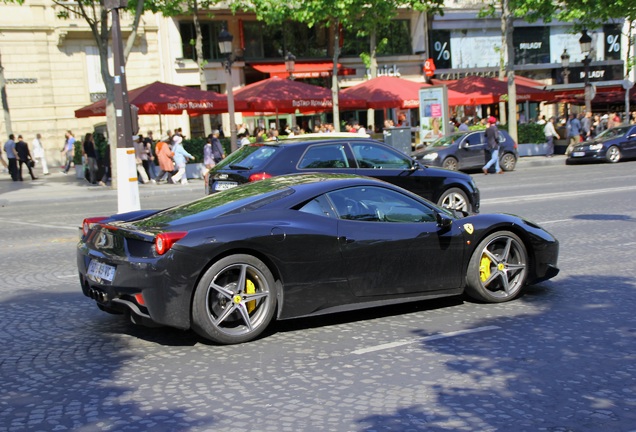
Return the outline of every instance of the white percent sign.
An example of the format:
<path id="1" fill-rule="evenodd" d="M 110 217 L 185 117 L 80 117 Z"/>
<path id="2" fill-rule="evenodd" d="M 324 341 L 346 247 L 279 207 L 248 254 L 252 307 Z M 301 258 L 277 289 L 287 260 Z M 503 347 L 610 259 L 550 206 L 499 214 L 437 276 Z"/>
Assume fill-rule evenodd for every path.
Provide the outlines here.
<path id="1" fill-rule="evenodd" d="M 606 39 L 607 42 L 609 46 L 608 52 L 620 52 L 620 46 L 619 35 L 608 35 Z"/>
<path id="2" fill-rule="evenodd" d="M 437 60 L 443 59 L 444 60 L 449 60 L 450 58 L 450 52 L 448 48 L 447 47 L 448 45 L 446 41 L 442 44 L 439 40 L 434 43 L 434 48 L 437 53 L 438 53 Z"/>

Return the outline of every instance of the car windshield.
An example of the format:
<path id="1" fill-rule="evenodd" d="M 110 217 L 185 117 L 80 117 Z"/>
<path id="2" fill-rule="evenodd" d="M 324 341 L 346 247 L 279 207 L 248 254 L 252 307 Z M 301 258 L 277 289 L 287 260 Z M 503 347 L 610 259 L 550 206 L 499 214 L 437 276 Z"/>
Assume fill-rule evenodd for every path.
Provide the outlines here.
<path id="1" fill-rule="evenodd" d="M 453 134 L 448 136 L 442 137 L 438 139 L 429 145 L 428 148 L 437 147 L 445 147 L 449 146 L 460 137 L 463 135 L 461 134 Z"/>
<path id="2" fill-rule="evenodd" d="M 265 165 L 271 158 L 274 154 L 281 150 L 281 147 L 274 145 L 256 145 L 248 145 L 241 147 L 238 151 L 234 152 L 218 164 L 216 165 L 216 169 L 243 169 L 248 170 L 255 169 L 259 169 Z"/>
<path id="3" fill-rule="evenodd" d="M 623 137 L 627 133 L 631 126 L 626 126 L 624 127 L 619 127 L 608 129 L 604 131 L 595 138 L 598 140 L 606 140 L 614 138 L 619 138 Z"/>

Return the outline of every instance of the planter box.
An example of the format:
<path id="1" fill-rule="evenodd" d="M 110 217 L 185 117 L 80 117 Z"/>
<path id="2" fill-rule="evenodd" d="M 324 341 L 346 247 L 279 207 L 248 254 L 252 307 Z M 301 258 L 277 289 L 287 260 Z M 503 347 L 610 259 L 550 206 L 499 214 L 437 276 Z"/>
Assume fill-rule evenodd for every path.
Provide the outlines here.
<path id="1" fill-rule="evenodd" d="M 203 179 L 204 177 L 205 167 L 203 163 L 189 163 L 191 164 L 186 164 L 186 172 L 185 174 L 188 179 Z"/>
<path id="2" fill-rule="evenodd" d="M 519 144 L 518 148 L 518 152 L 520 157 L 531 156 L 541 156 L 547 154 L 547 146 L 546 142 L 541 144 Z"/>
<path id="3" fill-rule="evenodd" d="M 76 177 L 78 179 L 83 179 L 85 178 L 84 167 L 82 164 L 78 165 L 76 163 L 75 167 Z"/>

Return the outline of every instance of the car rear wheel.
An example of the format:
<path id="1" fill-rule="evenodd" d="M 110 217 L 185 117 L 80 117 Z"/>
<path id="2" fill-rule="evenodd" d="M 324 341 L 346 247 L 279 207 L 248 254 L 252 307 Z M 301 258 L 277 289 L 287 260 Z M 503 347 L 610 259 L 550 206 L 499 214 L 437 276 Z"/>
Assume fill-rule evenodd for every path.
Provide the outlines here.
<path id="1" fill-rule="evenodd" d="M 607 150 L 606 156 L 606 160 L 611 163 L 616 163 L 620 161 L 621 157 L 621 152 L 620 150 L 617 146 L 613 145 Z"/>
<path id="2" fill-rule="evenodd" d="M 192 309 L 193 329 L 201 336 L 218 343 L 233 344 L 245 342 L 253 339 L 263 332 L 273 318 L 276 306 L 277 288 L 273 275 L 264 263 L 251 255 L 238 254 L 226 257 L 213 264 L 206 272 L 196 288 Z"/>
<path id="3" fill-rule="evenodd" d="M 445 208 L 452 210 L 456 210 L 463 211 L 469 213 L 473 210 L 465 192 L 458 188 L 450 188 L 442 194 L 438 201 L 438 205 Z"/>
<path id="4" fill-rule="evenodd" d="M 513 171 L 515 168 L 516 164 L 516 160 L 515 156 L 511 153 L 506 153 L 501 157 L 500 164 L 501 168 L 505 171 Z"/>
<path id="5" fill-rule="evenodd" d="M 458 169 L 458 160 L 453 157 L 447 157 L 443 162 L 442 167 L 453 171 L 457 171 Z"/>
<path id="6" fill-rule="evenodd" d="M 520 238 L 512 232 L 506 231 L 499 231 L 489 235 L 478 245 L 470 260 L 468 267 L 466 293 L 475 299 L 492 303 L 497 303 L 512 300 L 518 295 L 526 280 L 528 261 L 526 248 Z"/>

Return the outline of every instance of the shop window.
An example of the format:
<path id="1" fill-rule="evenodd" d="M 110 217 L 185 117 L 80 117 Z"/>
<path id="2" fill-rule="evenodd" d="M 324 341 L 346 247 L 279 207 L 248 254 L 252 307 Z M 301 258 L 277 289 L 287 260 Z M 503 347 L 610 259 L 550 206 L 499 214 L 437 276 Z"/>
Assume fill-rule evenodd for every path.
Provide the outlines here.
<path id="1" fill-rule="evenodd" d="M 376 36 L 377 44 L 377 56 L 403 55 L 408 55 L 412 54 L 412 50 L 410 32 L 410 22 L 407 20 L 393 20 L 387 25 L 378 27 Z M 363 52 L 369 52 L 370 44 L 370 38 L 368 35 L 360 37 L 355 31 L 345 31 L 341 56 L 358 56 Z"/>
<path id="2" fill-rule="evenodd" d="M 203 43 L 203 55 L 205 60 L 215 60 L 224 57 L 219 53 L 218 42 L 218 35 L 222 28 L 226 26 L 226 21 L 213 21 L 209 22 L 201 22 L 201 28 Z M 195 46 L 196 36 L 194 25 L 192 22 L 179 22 L 179 28 L 182 44 L 183 58 L 187 59 L 196 60 L 196 50 Z"/>
<path id="3" fill-rule="evenodd" d="M 328 29 L 321 25 L 316 25 L 310 28 L 305 24 L 293 22 L 287 22 L 282 25 L 269 26 L 259 22 L 251 21 L 243 21 L 244 45 L 244 56 L 246 60 L 281 59 L 285 57 L 286 53 L 290 52 L 298 58 L 323 58 L 329 55 L 329 44 Z"/>

